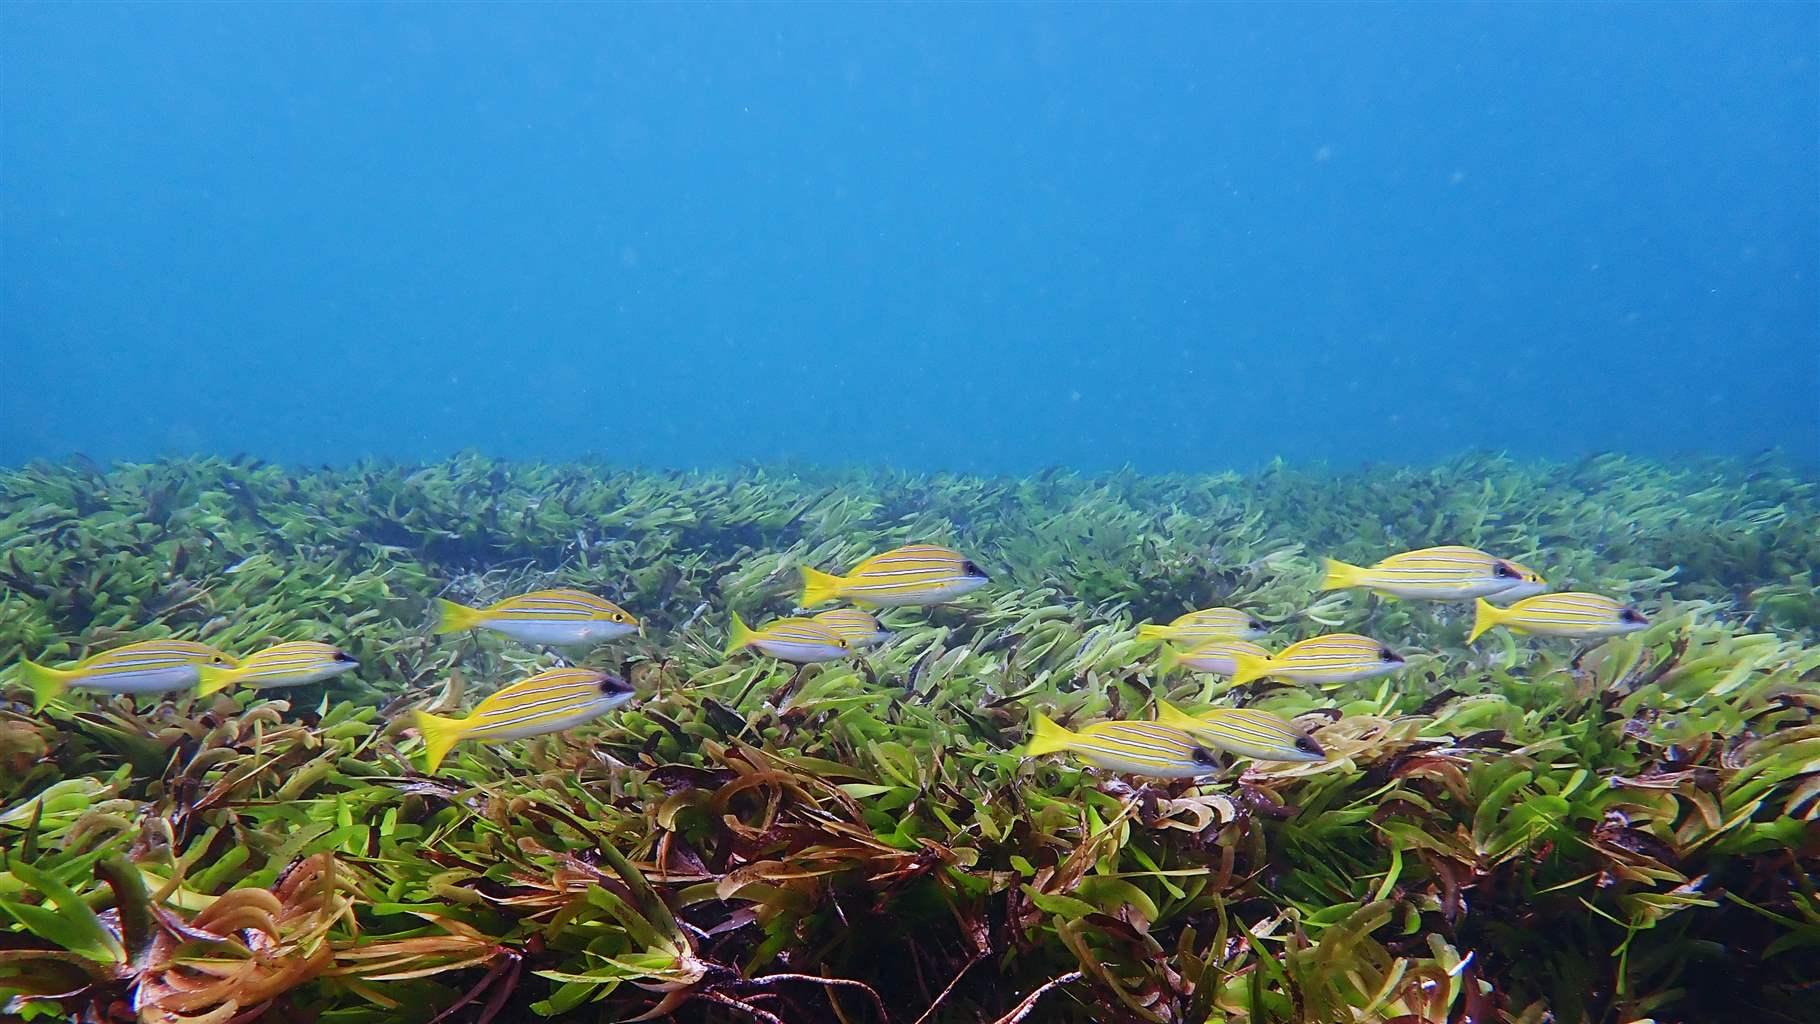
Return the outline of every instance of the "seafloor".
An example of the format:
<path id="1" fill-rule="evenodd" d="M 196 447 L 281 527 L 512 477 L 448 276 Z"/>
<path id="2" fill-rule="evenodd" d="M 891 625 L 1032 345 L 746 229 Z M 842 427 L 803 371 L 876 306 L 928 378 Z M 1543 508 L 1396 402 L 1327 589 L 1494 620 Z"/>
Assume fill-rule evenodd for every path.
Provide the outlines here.
<path id="1" fill-rule="evenodd" d="M 1810 474 L 1773 460 L 1662 464 L 1615 457 L 1542 465 L 1479 456 L 1431 468 L 1209 476 L 934 476 L 761 467 L 729 473 L 674 474 L 462 458 L 444 464 L 298 471 L 241 459 L 0 470 L 0 664 L 65 661 L 133 639 L 182 635 L 244 654 L 274 640 L 323 639 L 347 647 L 363 668 L 327 686 L 136 702 L 73 693 L 38 715 L 18 685 L 0 705 L 0 1017 L 154 1022 L 599 1020 L 870 1021 L 1616 1022 L 1820 1019 L 1820 589 L 1820 503 Z M 645 621 L 645 635 L 598 647 L 585 662 L 624 669 L 640 692 L 637 704 L 557 738 L 464 746 L 429 777 L 405 708 L 473 699 L 552 657 L 489 635 L 431 636 L 432 596 L 480 602 L 557 581 L 613 598 Z M 1554 585 L 1634 599 L 1653 619 L 1648 631 L 1590 646 L 1495 633 L 1467 647 L 1468 609 L 1313 592 L 1318 554 L 1361 561 L 1440 542 L 1472 544 L 1536 566 Z M 950 543 L 985 565 L 993 585 L 951 606 L 888 612 L 895 640 L 859 660 L 793 670 L 755 655 L 720 656 L 730 610 L 756 621 L 791 609 L 797 565 L 834 569 L 910 540 Z M 1302 718 L 1332 756 L 1322 764 L 1239 764 L 1204 784 L 1149 785 L 1015 752 L 1034 711 L 1073 721 L 1144 715 L 1159 693 L 1183 702 L 1244 700 Z M 1222 693 L 1213 677 L 1161 676 L 1132 626 L 1216 603 L 1246 608 L 1273 626 L 1272 644 L 1343 626 L 1411 654 L 1410 671 L 1328 692 L 1254 686 Z"/>

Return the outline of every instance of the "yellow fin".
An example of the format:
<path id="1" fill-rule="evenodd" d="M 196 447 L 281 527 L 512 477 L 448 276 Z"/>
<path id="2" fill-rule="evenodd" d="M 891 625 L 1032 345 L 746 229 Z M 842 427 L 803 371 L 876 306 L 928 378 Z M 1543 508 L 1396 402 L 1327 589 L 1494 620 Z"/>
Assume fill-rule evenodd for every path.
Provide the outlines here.
<path id="1" fill-rule="evenodd" d="M 731 616 L 731 623 L 729 640 L 722 653 L 724 657 L 729 657 L 750 644 L 757 635 L 743 620 L 736 611 Z"/>
<path id="2" fill-rule="evenodd" d="M 1046 716 L 1039 713 L 1034 716 L 1031 736 L 1024 751 L 1024 756 L 1035 756 L 1068 750 L 1072 747 L 1076 737 L 1073 732 L 1061 726 Z"/>
<path id="3" fill-rule="evenodd" d="M 68 688 L 70 678 L 74 676 L 74 672 L 50 668 L 28 660 L 21 660 L 21 677 L 30 687 L 34 695 L 34 712 L 42 711 L 44 707 Z"/>
<path id="4" fill-rule="evenodd" d="M 1231 686 L 1239 686 L 1269 675 L 1274 667 L 1271 660 L 1253 655 L 1235 652 L 1232 656 L 1236 670 L 1231 678 Z"/>
<path id="5" fill-rule="evenodd" d="M 1483 598 L 1478 598 L 1475 603 L 1475 613 L 1474 624 L 1467 638 L 1467 643 L 1472 643 L 1487 630 L 1500 623 L 1507 613 Z"/>
<path id="6" fill-rule="evenodd" d="M 435 716 L 421 710 L 415 710 L 413 714 L 414 720 L 424 740 L 427 759 L 427 772 L 434 773 L 452 748 L 467 731 L 465 723 L 458 720 Z"/>
<path id="7" fill-rule="evenodd" d="M 1160 650 L 1158 656 L 1158 667 L 1160 673 L 1166 674 L 1175 670 L 1180 666 L 1183 658 L 1182 652 L 1169 645 L 1164 645 Z"/>
<path id="8" fill-rule="evenodd" d="M 434 630 L 437 635 L 467 631 L 476 627 L 484 620 L 485 613 L 478 609 L 471 608 L 449 600 L 437 598 L 438 623 Z"/>
<path id="9" fill-rule="evenodd" d="M 197 666 L 200 682 L 197 691 L 197 696 L 206 696 L 233 685 L 238 679 L 241 670 L 212 666 Z"/>
<path id="10" fill-rule="evenodd" d="M 800 567 L 803 584 L 803 591 L 800 602 L 801 607 L 808 607 L 838 598 L 846 581 L 841 577 L 826 573 L 807 566 Z"/>
<path id="11" fill-rule="evenodd" d="M 1187 732 L 1191 732 L 1202 724 L 1200 720 L 1176 707 L 1167 701 L 1159 698 L 1157 702 L 1156 723 Z"/>
<path id="12" fill-rule="evenodd" d="M 1323 578 L 1318 589 L 1323 591 L 1356 587 L 1361 585 L 1365 569 L 1331 558 L 1322 558 Z"/>
<path id="13" fill-rule="evenodd" d="M 1137 626 L 1137 639 L 1144 641 L 1161 641 L 1167 639 L 1170 633 L 1171 627 L 1167 625 L 1153 624 L 1148 623 Z"/>

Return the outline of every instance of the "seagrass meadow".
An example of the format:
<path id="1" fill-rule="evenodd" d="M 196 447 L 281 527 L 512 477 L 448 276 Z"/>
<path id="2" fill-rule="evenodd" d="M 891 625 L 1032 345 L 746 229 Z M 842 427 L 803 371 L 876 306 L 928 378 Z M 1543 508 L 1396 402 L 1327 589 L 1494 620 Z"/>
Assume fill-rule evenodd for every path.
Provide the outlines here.
<path id="1" fill-rule="evenodd" d="M 687 475 L 469 458 L 300 470 L 241 460 L 41 464 L 0 473 L 0 827 L 0 1017 L 104 1022 L 870 1021 L 1598 1022 L 1820 1019 L 1820 502 L 1810 473 L 1772 460 L 1661 464 L 1611 456 L 1558 465 L 1473 456 L 1433 467 L 1238 475 L 985 478 L 770 467 Z M 452 709 L 552 661 L 552 654 L 486 635 L 431 636 L 433 597 L 480 603 L 553 582 L 589 590 L 630 608 L 646 629 L 582 659 L 627 676 L 637 702 L 558 737 L 464 746 L 426 775 L 409 708 Z M 1493 633 L 1467 646 L 1471 609 L 1314 591 L 1320 554 L 1357 561 L 1442 542 L 1472 544 L 1533 564 L 1556 586 L 1625 596 L 1650 614 L 1647 631 L 1591 645 Z M 791 610 L 799 565 L 836 568 L 909 540 L 952 544 L 982 563 L 993 584 L 950 606 L 884 612 L 895 638 L 864 657 L 803 668 L 721 651 L 731 611 L 755 621 Z M 1312 729 L 1330 756 L 1320 763 L 1238 763 L 1199 783 L 1152 784 L 1017 752 L 1036 711 L 1068 723 L 1150 715 L 1157 697 L 1269 707 Z M 314 687 L 151 699 L 72 693 L 38 714 L 9 668 L 161 636 L 195 637 L 240 654 L 278 640 L 325 639 L 355 654 L 360 671 Z M 1410 657 L 1402 674 L 1325 691 L 1162 673 L 1134 626 L 1212 604 L 1244 607 L 1271 627 L 1271 646 L 1337 627 L 1370 634 Z"/>

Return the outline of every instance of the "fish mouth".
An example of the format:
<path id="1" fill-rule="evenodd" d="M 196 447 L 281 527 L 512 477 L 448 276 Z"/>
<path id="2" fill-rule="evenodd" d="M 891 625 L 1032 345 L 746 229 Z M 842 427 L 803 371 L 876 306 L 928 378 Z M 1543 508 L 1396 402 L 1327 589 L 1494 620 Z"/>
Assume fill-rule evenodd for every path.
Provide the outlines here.
<path id="1" fill-rule="evenodd" d="M 976 591 L 986 586 L 991 582 L 989 578 L 982 575 L 964 576 L 952 583 L 946 593 L 951 597 L 956 597 Z"/>

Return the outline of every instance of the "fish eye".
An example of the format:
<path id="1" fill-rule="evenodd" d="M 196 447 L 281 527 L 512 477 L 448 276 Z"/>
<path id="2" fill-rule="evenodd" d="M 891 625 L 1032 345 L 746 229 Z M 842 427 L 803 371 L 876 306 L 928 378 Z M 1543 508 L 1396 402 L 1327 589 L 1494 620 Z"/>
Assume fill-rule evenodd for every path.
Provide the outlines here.
<path id="1" fill-rule="evenodd" d="M 985 578 L 987 574 L 974 562 L 970 560 L 965 560 L 962 565 L 963 574 L 970 577 Z"/>
<path id="2" fill-rule="evenodd" d="M 1500 562 L 1495 565 L 1493 572 L 1494 576 L 1501 579 L 1507 579 L 1519 576 L 1509 565 Z"/>
<path id="3" fill-rule="evenodd" d="M 625 622 L 627 618 L 626 614 L 622 612 L 614 612 L 611 617 L 613 622 Z"/>
<path id="4" fill-rule="evenodd" d="M 341 662 L 345 663 L 354 661 L 352 656 L 342 651 L 336 651 L 333 656 L 333 660 L 337 662 Z"/>
<path id="5" fill-rule="evenodd" d="M 1381 648 L 1380 653 L 1380 660 L 1386 663 L 1399 663 L 1403 661 L 1402 657 L 1388 648 Z"/>
<path id="6" fill-rule="evenodd" d="M 1634 609 L 1630 608 L 1625 608 L 1619 612 L 1618 618 L 1623 622 L 1633 624 L 1646 624 L 1647 620 L 1641 613 Z"/>
<path id="7" fill-rule="evenodd" d="M 1262 622 L 1255 619 L 1250 619 L 1246 625 L 1249 630 L 1262 632 L 1265 628 Z"/>
<path id="8" fill-rule="evenodd" d="M 226 664 L 226 659 L 219 655 L 211 657 L 211 664 Z"/>
<path id="9" fill-rule="evenodd" d="M 1190 760 L 1197 765 L 1212 767 L 1217 763 L 1212 753 L 1205 748 L 1196 746 L 1190 753 Z"/>
<path id="10" fill-rule="evenodd" d="M 1312 738 L 1307 736 L 1300 736 L 1294 742 L 1295 749 L 1303 753 L 1319 756 L 1325 756 L 1324 748 Z"/>
<path id="11" fill-rule="evenodd" d="M 605 674 L 599 684 L 599 690 L 604 695 L 619 695 L 632 692 L 632 687 L 622 679 L 610 674 Z"/>

